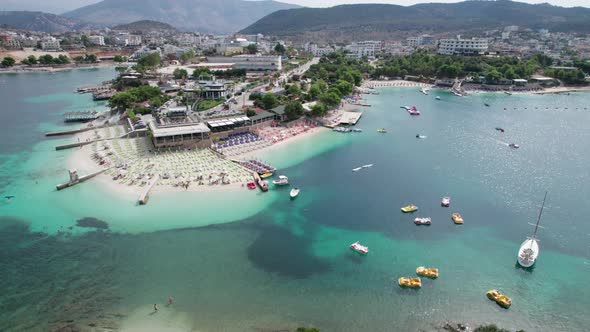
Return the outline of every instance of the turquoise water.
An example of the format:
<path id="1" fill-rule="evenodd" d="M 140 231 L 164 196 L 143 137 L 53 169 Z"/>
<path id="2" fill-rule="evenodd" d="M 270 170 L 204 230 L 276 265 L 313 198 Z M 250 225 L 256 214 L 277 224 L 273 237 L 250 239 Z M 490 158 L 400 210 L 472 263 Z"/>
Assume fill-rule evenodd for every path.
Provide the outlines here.
<path id="1" fill-rule="evenodd" d="M 0 267 L 7 275 L 0 279 L 0 330 L 45 330 L 62 324 L 114 326 L 124 330 L 191 331 L 273 331 L 313 325 L 324 331 L 402 331 L 433 330 L 447 320 L 473 323 L 495 323 L 507 328 L 534 331 L 587 331 L 590 290 L 584 285 L 590 274 L 590 225 L 585 221 L 588 214 L 590 145 L 588 94 L 534 96 L 474 95 L 461 99 L 436 90 L 426 97 L 416 89 L 382 89 L 380 95 L 367 97 L 373 107 L 366 109 L 359 126 L 365 130 L 360 134 L 321 133 L 313 141 L 304 140 L 266 157 L 303 190 L 297 200 L 289 201 L 287 187 L 264 195 L 247 192 L 155 194 L 146 207 L 135 206 L 133 197 L 113 195 L 89 183 L 58 193 L 52 187 L 66 176 L 63 163 L 69 152 L 51 151 L 60 140 L 43 140 L 41 132 L 61 127 L 59 116 L 66 109 L 91 107 L 89 97 L 68 93 L 78 85 L 102 81 L 114 73 L 108 70 L 29 76 L 1 76 L 2 100 L 10 100 L 9 107 L 2 107 L 0 116 L 11 123 L 1 130 L 3 195 L 16 193 L 16 198 L 1 203 Z M 515 267 L 517 246 L 529 235 L 545 190 L 550 190 L 540 236 L 542 250 L 537 264 L 531 272 Z M 423 280 L 422 290 L 400 290 L 394 283 L 399 276 L 410 276 L 418 265 L 438 267 L 442 273 L 438 280 Z M 78 227 L 68 228 L 79 218 L 94 217 L 107 221 L 112 231 L 83 233 Z M 421 207 L 416 216 L 432 216 L 432 227 L 415 227 L 412 216 L 400 214 L 399 208 L 411 202 Z M 499 288 L 514 299 L 512 307 L 506 311 L 485 298 L 485 290 Z M 370 247 L 371 252 L 363 257 L 351 253 L 346 246 L 356 240 Z M 48 86 L 44 94 L 28 93 L 11 80 L 27 85 Z M 416 105 L 422 112 L 421 117 L 410 117 L 399 105 Z M 456 226 L 450 221 L 450 212 L 462 212 L 466 225 Z M 453 199 L 451 208 L 440 208 L 440 198 L 448 193 Z M 352 168 L 372 162 L 374 167 L 353 174 Z M 152 303 L 160 303 L 160 312 L 150 316 Z M 15 119 L 13 109 L 22 110 L 27 117 Z M 176 301 L 170 308 L 163 305 L 170 294 Z M 15 135 L 23 136 L 18 144 L 6 141 Z M 509 141 L 520 144 L 518 151 L 507 148 Z M 390 132 L 382 135 L 374 130 L 385 126 Z M 506 129 L 504 135 L 494 130 L 495 126 Z M 419 132 L 427 139 L 414 138 Z"/>

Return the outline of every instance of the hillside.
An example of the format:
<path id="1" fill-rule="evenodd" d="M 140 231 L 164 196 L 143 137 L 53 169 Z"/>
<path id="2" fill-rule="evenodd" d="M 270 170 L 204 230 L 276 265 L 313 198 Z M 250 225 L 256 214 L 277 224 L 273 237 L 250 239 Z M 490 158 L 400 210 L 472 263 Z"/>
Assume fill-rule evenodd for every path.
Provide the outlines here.
<path id="1" fill-rule="evenodd" d="M 174 27 L 169 24 L 161 22 L 149 20 L 142 20 L 126 24 L 118 25 L 111 28 L 111 29 L 116 30 L 138 31 L 143 32 L 154 31 L 158 30 L 159 31 L 177 31 Z"/>
<path id="2" fill-rule="evenodd" d="M 394 36 L 402 36 L 414 33 L 428 33 L 435 34 L 468 31 L 472 33 L 498 28 L 509 25 L 515 25 L 532 28 L 547 28 L 554 31 L 590 32 L 590 8 L 566 8 L 544 4 L 533 5 L 505 0 L 496 1 L 470 1 L 446 4 L 440 3 L 431 3 L 406 6 L 373 4 L 345 5 L 328 8 L 303 8 L 278 11 L 267 16 L 241 31 L 243 33 L 257 33 L 270 34 L 293 39 L 330 39 L 338 41 L 366 39 L 383 39 Z"/>
<path id="3" fill-rule="evenodd" d="M 64 32 L 83 28 L 88 26 L 75 19 L 68 18 L 61 16 L 41 12 L 19 11 L 0 11 L 0 25 L 16 29 L 38 31 L 51 33 L 58 32 Z"/>
<path id="4" fill-rule="evenodd" d="M 64 16 L 88 22 L 109 26 L 142 20 L 153 20 L 167 23 L 180 30 L 189 31 L 224 33 L 231 33 L 251 24 L 264 16 L 281 9 L 295 8 L 296 6 L 273 1 L 214 0 L 169 0 L 165 1 L 157 0 L 104 0 L 99 3 L 83 7 L 64 14 Z"/>

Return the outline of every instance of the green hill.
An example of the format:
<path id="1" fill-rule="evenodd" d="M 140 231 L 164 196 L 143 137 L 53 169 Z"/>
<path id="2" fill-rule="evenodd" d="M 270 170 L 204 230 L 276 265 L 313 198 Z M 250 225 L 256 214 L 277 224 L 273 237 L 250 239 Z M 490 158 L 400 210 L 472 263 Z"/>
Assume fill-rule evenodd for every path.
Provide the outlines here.
<path id="1" fill-rule="evenodd" d="M 469 1 L 448 4 L 436 3 L 421 4 L 410 6 L 371 4 L 345 5 L 328 8 L 304 8 L 283 10 L 270 14 L 244 29 L 241 33 L 257 33 L 270 34 L 293 39 L 308 39 L 313 37 L 336 40 L 382 39 L 396 35 L 401 36 L 413 33 L 439 33 L 468 31 L 474 33 L 510 25 L 515 25 L 532 28 L 546 28 L 553 31 L 590 33 L 590 8 L 567 8 L 543 4 L 534 5 L 505 0 L 495 1 Z"/>
<path id="2" fill-rule="evenodd" d="M 156 31 L 177 31 L 174 27 L 169 24 L 161 22 L 149 20 L 142 20 L 136 21 L 131 23 L 119 25 L 112 27 L 113 30 L 118 30 L 137 31 L 141 32 Z"/>

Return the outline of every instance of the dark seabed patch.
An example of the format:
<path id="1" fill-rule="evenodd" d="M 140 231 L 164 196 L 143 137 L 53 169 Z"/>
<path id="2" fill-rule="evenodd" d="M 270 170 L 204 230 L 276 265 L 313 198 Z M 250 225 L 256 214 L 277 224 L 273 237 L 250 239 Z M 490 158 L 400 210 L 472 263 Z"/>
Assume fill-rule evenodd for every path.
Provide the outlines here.
<path id="1" fill-rule="evenodd" d="M 104 307 L 108 308 L 119 300 L 112 278 L 116 271 L 117 256 L 111 245 L 113 235 L 102 232 L 92 232 L 77 236 L 66 237 L 64 233 L 54 236 L 31 232 L 26 221 L 8 218 L 0 218 L 0 269 L 2 276 L 0 283 L 0 331 L 87 331 L 92 324 L 99 328 L 116 328 L 118 315 L 104 312 Z"/>
<path id="2" fill-rule="evenodd" d="M 257 267 L 269 272 L 285 276 L 296 278 L 306 278 L 314 274 L 324 273 L 329 271 L 331 267 L 329 263 L 312 255 L 309 251 L 312 241 L 306 238 L 299 237 L 294 235 L 289 231 L 278 226 L 271 225 L 257 226 L 260 234 L 252 244 L 248 247 L 247 252 L 248 259 Z"/>
<path id="3" fill-rule="evenodd" d="M 76 221 L 76 226 L 80 227 L 89 228 L 104 229 L 108 229 L 109 227 L 108 223 L 102 220 L 96 218 L 90 217 L 86 217 Z"/>

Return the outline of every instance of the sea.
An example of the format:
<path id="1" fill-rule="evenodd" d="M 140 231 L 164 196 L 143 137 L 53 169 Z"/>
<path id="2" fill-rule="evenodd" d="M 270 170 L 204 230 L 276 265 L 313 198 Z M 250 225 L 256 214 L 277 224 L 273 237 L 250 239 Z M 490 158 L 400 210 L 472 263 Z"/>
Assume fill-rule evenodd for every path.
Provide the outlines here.
<path id="1" fill-rule="evenodd" d="M 289 200 L 289 188 L 273 188 L 267 193 L 244 190 L 233 191 L 154 193 L 147 206 L 138 206 L 136 197 L 111 191 L 92 181 L 58 192 L 54 185 L 68 180 L 66 162 L 71 150 L 55 151 L 55 145 L 72 142 L 72 137 L 46 138 L 43 133 L 76 127 L 62 123 L 63 112 L 106 108 L 89 95 L 73 93 L 78 86 L 100 83 L 116 76 L 112 67 L 50 73 L 0 74 L 0 331 L 243 331 L 250 332 L 293 331 L 298 327 L 314 327 L 322 331 L 437 331 L 448 322 L 476 325 L 492 323 L 510 330 L 541 331 L 587 331 L 590 324 L 590 287 L 586 286 L 590 276 L 590 110 L 590 93 L 531 95 L 474 94 L 461 98 L 439 89 L 423 95 L 418 88 L 381 88 L 378 95 L 363 96 L 372 107 L 361 107 L 360 133 L 338 133 L 327 130 L 269 153 L 261 152 L 259 158 L 272 164 L 302 191 L 295 200 Z M 521 269 L 515 261 L 519 245 L 533 232 L 545 191 L 548 195 L 538 234 L 541 252 L 533 269 Z M 397 278 L 414 275 L 417 266 L 438 267 L 439 279 L 422 279 L 422 289 L 400 289 Z M 485 292 L 496 288 L 512 298 L 512 306 L 505 310 L 486 298 Z M 358 240 L 371 251 L 363 257 L 347 247 Z M 432 226 L 415 226 L 414 217 L 432 217 Z M 400 207 L 414 203 L 420 209 L 412 214 L 402 214 Z M 463 214 L 464 225 L 454 225 L 450 217 L 455 212 Z M 401 106 L 417 106 L 422 115 L 410 116 Z M 440 207 L 442 196 L 451 196 L 451 207 Z M 354 173 L 351 169 L 367 164 L 374 165 Z M 520 149 L 509 148 L 508 143 L 518 143 Z"/>

